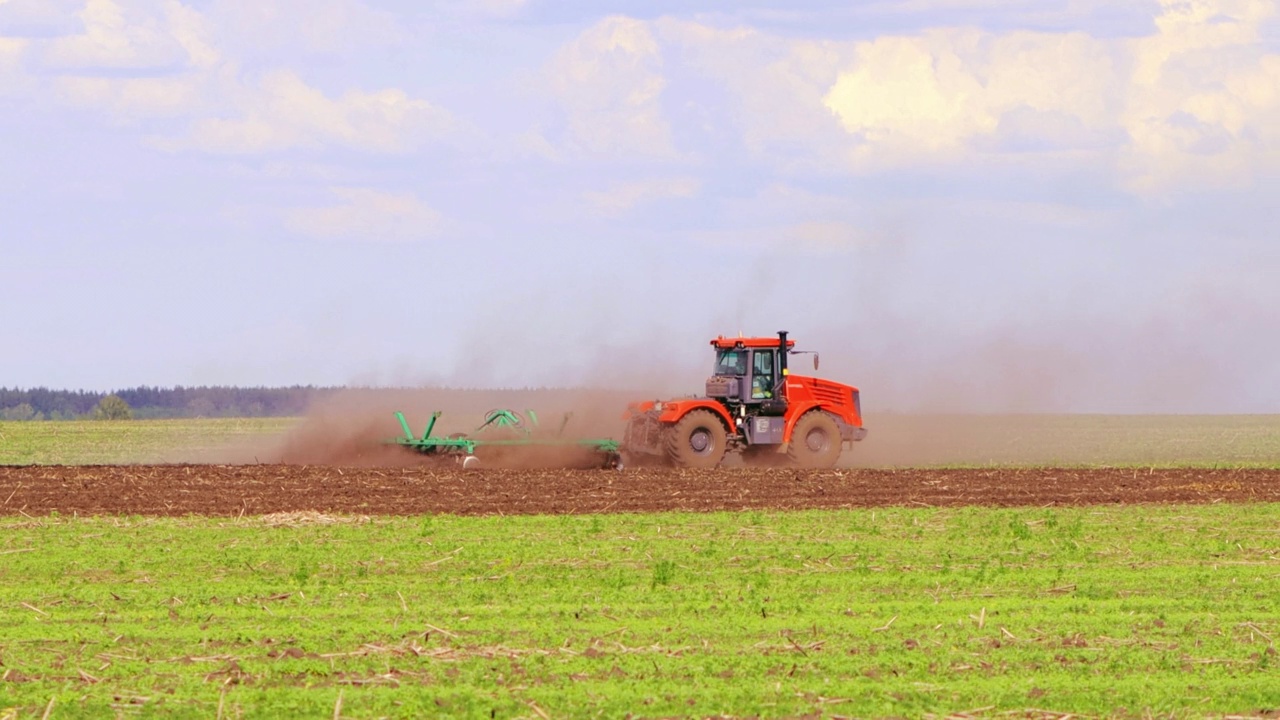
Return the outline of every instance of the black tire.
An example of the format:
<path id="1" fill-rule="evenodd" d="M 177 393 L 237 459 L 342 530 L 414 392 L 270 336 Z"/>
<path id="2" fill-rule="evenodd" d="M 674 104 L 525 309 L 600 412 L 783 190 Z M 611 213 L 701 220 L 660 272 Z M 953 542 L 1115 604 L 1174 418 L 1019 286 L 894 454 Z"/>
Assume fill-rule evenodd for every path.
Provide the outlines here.
<path id="1" fill-rule="evenodd" d="M 795 425 L 787 451 L 788 456 L 794 465 L 807 468 L 832 468 L 838 460 L 842 449 L 842 438 L 838 424 L 832 416 L 820 410 L 813 410 L 804 414 Z"/>
<path id="2" fill-rule="evenodd" d="M 712 411 L 700 409 L 688 413 L 666 431 L 665 449 L 669 462 L 677 467 L 688 468 L 714 468 L 721 462 L 727 449 L 727 432 L 723 423 Z"/>

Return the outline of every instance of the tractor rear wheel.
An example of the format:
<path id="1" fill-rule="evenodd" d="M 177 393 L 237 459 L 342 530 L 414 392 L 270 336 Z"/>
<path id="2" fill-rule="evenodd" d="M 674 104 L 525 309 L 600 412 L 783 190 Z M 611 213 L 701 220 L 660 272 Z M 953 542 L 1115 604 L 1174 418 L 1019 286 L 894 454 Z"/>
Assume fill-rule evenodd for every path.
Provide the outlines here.
<path id="1" fill-rule="evenodd" d="M 792 463 L 798 466 L 808 468 L 829 468 L 835 465 L 840 455 L 842 447 L 842 438 L 838 424 L 832 416 L 820 410 L 813 410 L 804 414 L 797 422 L 793 430 L 787 453 Z"/>
<path id="2" fill-rule="evenodd" d="M 665 440 L 665 448 L 668 459 L 674 466 L 688 468 L 714 468 L 720 463 L 727 449 L 727 432 L 721 420 L 709 410 L 694 410 L 688 413 L 667 430 Z"/>

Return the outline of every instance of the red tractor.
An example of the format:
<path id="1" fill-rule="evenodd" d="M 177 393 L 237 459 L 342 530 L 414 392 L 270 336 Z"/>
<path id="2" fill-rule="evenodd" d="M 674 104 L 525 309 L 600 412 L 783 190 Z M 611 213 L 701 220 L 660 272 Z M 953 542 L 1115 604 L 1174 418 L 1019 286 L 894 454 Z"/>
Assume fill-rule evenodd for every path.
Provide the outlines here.
<path id="1" fill-rule="evenodd" d="M 718 466 L 729 451 L 741 452 L 747 462 L 772 464 L 785 461 L 800 467 L 825 468 L 834 466 L 846 444 L 862 440 L 867 432 L 862 426 L 859 389 L 826 379 L 789 374 L 787 361 L 794 345 L 784 330 L 775 338 L 727 338 L 722 336 L 710 341 L 717 354 L 713 374 L 706 382 L 706 396 L 631 404 L 621 451 L 633 461 L 659 460 L 678 467 L 709 468 Z M 814 369 L 819 365 L 814 354 Z"/>

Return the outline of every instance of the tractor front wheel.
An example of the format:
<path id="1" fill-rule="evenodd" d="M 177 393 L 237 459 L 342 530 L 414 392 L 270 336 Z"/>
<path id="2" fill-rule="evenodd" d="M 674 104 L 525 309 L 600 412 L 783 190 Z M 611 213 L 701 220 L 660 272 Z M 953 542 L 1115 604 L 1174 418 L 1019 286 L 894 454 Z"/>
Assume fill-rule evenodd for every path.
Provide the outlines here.
<path id="1" fill-rule="evenodd" d="M 720 463 L 727 449 L 727 431 L 719 418 L 709 410 L 694 410 L 688 413 L 666 431 L 666 453 L 671 463 L 677 467 L 690 468 L 714 468 Z"/>
<path id="2" fill-rule="evenodd" d="M 835 465 L 840 455 L 842 447 L 842 439 L 839 427 L 834 418 L 828 414 L 819 410 L 814 410 L 804 414 L 797 422 L 792 432 L 787 453 L 792 463 L 803 468 L 829 468 Z"/>

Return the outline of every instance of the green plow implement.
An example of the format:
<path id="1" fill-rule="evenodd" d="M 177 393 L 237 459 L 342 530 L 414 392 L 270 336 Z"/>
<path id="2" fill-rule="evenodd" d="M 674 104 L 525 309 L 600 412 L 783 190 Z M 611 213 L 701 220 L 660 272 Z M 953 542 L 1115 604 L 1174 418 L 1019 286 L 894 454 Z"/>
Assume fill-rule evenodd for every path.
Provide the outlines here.
<path id="1" fill-rule="evenodd" d="M 539 423 L 537 415 L 531 409 L 522 414 L 508 409 L 495 409 L 486 413 L 484 421 L 472 434 L 433 435 L 437 422 L 443 413 L 439 411 L 434 412 L 421 435 L 414 434 L 403 411 L 394 412 L 404 435 L 387 441 L 427 455 L 456 459 L 464 468 L 475 467 L 479 462 L 476 451 L 488 447 L 578 447 L 600 453 L 603 467 L 623 470 L 623 462 L 618 441 L 606 438 L 588 439 L 563 438 L 563 430 L 571 417 L 567 413 L 556 435 L 537 434 Z"/>

